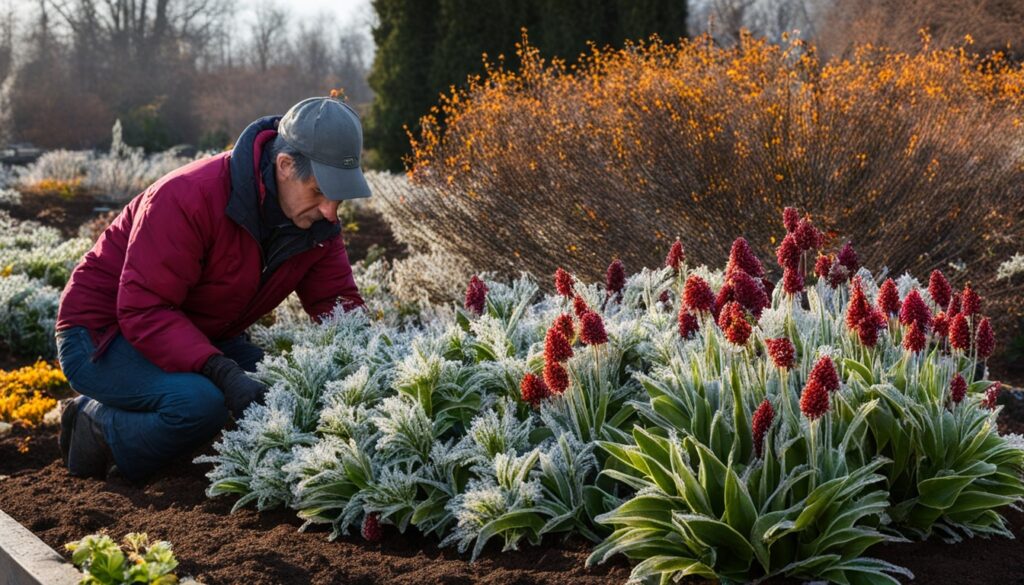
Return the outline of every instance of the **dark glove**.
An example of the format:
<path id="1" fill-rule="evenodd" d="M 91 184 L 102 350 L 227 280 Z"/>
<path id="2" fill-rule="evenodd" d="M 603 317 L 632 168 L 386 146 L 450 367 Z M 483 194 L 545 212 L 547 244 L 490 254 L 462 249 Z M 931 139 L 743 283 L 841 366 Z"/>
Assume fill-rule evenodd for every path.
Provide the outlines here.
<path id="1" fill-rule="evenodd" d="M 218 354 L 210 357 L 202 369 L 201 373 L 212 381 L 223 392 L 226 406 L 235 418 L 239 419 L 247 407 L 254 402 L 262 405 L 267 389 L 265 385 L 249 377 L 236 362 L 222 355 Z"/>

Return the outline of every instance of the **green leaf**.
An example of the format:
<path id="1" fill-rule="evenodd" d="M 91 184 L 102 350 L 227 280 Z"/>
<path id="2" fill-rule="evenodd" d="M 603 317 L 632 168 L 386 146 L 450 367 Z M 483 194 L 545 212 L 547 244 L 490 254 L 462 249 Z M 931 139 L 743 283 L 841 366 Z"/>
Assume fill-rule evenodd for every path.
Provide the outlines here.
<path id="1" fill-rule="evenodd" d="M 498 518 L 489 522 L 482 527 L 478 536 L 470 559 L 474 561 L 483 549 L 489 539 L 496 535 L 518 529 L 525 529 L 535 535 L 541 530 L 545 523 L 543 519 L 539 514 L 540 510 L 533 508 L 517 510 L 505 514 Z"/>

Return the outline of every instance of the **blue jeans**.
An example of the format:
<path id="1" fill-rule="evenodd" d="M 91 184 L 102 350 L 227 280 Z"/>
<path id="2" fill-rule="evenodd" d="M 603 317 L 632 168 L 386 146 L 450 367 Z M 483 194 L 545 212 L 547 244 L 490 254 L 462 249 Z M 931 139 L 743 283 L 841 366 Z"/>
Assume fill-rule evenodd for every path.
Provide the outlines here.
<path id="1" fill-rule="evenodd" d="M 76 327 L 57 332 L 58 359 L 72 389 L 103 405 L 95 411 L 119 471 L 130 480 L 141 481 L 177 456 L 188 453 L 207 442 L 221 430 L 228 418 L 222 392 L 207 377 L 194 373 L 167 373 L 140 354 L 122 335 L 118 335 L 98 360 L 90 360 L 96 348 L 87 328 Z M 247 371 L 254 371 L 264 352 L 244 336 L 213 344 Z"/>

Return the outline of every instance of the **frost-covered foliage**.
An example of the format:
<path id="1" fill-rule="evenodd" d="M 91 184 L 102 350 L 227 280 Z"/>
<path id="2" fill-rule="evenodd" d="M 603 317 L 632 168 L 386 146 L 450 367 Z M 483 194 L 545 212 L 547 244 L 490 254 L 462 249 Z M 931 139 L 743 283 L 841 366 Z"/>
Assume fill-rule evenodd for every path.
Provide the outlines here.
<path id="1" fill-rule="evenodd" d="M 67 239 L 55 228 L 44 226 L 36 222 L 15 220 L 5 210 L 0 210 L 0 266 L 7 274 L 25 274 L 30 277 L 42 280 L 51 286 L 62 288 L 74 267 L 81 258 L 92 246 L 92 242 L 85 238 L 75 238 Z"/>
<path id="2" fill-rule="evenodd" d="M 1020 274 L 1024 274 L 1024 253 L 1017 253 L 1000 265 L 997 272 L 997 279 L 1001 280 L 1006 279 L 1011 279 Z"/>
<path id="3" fill-rule="evenodd" d="M 620 552 L 637 561 L 633 577 L 668 580 L 691 574 L 733 582 L 774 577 L 891 583 L 906 570 L 864 554 L 876 543 L 938 535 L 947 539 L 1010 534 L 999 508 L 1022 503 L 1024 455 L 1019 439 L 1002 437 L 995 432 L 998 386 L 985 379 L 984 360 L 991 351 L 990 329 L 967 289 L 963 309 L 936 307 L 928 288 L 908 274 L 892 282 L 858 266 L 852 249 L 828 257 L 813 285 L 814 250 L 822 245 L 814 232 L 800 227 L 807 249 L 778 253 L 789 275 L 777 284 L 760 280 L 761 264 L 739 240 L 725 272 L 681 264 L 641 272 L 600 285 L 571 281 L 567 295 L 543 295 L 527 275 L 510 283 L 474 278 L 465 292 L 465 307 L 439 307 L 421 299 L 405 318 L 394 317 L 393 281 L 379 265 L 369 312 L 337 313 L 318 325 L 287 317 L 257 331 L 271 351 L 257 375 L 272 385 L 267 406 L 251 407 L 236 431 L 227 432 L 206 461 L 213 464 L 209 494 L 238 493 L 237 505 L 290 506 L 310 524 L 328 524 L 334 539 L 368 518 L 406 530 L 413 527 L 475 557 L 494 538 L 508 551 L 549 534 L 576 532 L 600 543 L 590 560 L 598 563 Z"/>

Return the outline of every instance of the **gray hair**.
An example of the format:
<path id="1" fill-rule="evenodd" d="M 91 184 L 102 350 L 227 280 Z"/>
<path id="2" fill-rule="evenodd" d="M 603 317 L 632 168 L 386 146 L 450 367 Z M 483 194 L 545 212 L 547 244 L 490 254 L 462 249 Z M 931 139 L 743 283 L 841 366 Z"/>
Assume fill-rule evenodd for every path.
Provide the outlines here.
<path id="1" fill-rule="evenodd" d="M 311 160 L 290 145 L 279 135 L 272 141 L 270 149 L 271 159 L 275 161 L 278 154 L 284 154 L 290 156 L 294 162 L 295 176 L 299 181 L 306 182 L 313 174 Z"/>

